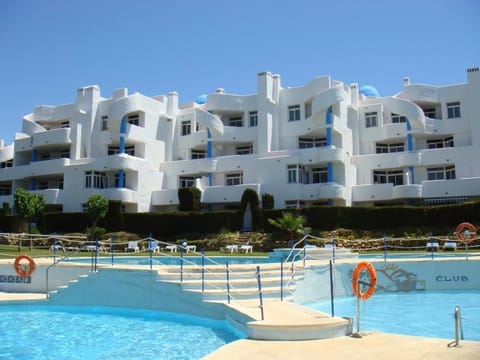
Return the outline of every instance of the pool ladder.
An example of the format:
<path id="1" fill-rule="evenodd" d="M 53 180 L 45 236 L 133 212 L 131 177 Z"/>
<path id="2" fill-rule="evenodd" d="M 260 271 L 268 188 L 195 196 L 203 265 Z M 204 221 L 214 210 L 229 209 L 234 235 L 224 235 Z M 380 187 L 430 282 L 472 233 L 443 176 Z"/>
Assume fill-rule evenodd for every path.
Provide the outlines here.
<path id="1" fill-rule="evenodd" d="M 459 340 L 461 339 L 462 340 L 464 339 L 463 334 L 463 328 L 461 316 L 461 311 L 459 306 L 456 306 L 455 309 L 454 319 L 455 329 L 455 340 L 453 341 L 446 346 L 451 347 L 460 345 L 459 344 Z M 459 338 L 459 329 L 460 331 L 460 339 Z"/>

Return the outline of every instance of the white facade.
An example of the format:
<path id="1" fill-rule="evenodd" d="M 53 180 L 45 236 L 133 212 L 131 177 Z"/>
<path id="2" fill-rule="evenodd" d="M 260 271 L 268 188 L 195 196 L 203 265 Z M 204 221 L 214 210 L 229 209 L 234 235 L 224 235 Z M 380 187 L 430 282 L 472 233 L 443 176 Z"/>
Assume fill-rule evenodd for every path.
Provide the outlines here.
<path id="1" fill-rule="evenodd" d="M 174 91 L 166 96 L 147 97 L 137 93 L 129 95 L 126 89 L 117 90 L 110 98 L 102 98 L 98 86 L 79 88 L 75 102 L 58 106 L 39 106 L 23 119 L 22 133 L 17 133 L 13 144 L 8 146 L 0 141 L 0 203 L 13 204 L 13 192 L 20 187 L 43 194 L 47 204 L 67 212 L 81 211 L 89 196 L 99 193 L 112 200 L 120 200 L 127 212 L 175 210 L 178 204 L 178 187 L 196 185 L 202 192 L 202 204 L 211 209 L 238 207 L 243 192 L 248 188 L 275 196 L 275 208 L 317 205 L 349 206 L 404 203 L 423 204 L 480 200 L 480 68 L 469 68 L 467 72 L 467 83 L 440 87 L 410 83 L 406 77 L 402 93 L 389 97 L 379 97 L 367 87 L 360 88 L 355 84 L 346 85 L 327 76 L 316 78 L 303 87 L 282 88 L 279 76 L 264 72 L 258 74 L 256 95 L 228 95 L 222 88 L 195 103 L 178 106 L 178 96 Z"/>

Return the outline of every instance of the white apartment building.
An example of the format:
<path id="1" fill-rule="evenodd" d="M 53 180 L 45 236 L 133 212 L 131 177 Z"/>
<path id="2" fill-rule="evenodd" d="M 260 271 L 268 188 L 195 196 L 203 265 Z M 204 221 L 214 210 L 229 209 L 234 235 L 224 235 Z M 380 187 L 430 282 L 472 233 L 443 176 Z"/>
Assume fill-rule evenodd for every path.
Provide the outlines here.
<path id="1" fill-rule="evenodd" d="M 178 188 L 193 185 L 201 189 L 203 206 L 207 209 L 237 208 L 244 191 L 248 188 L 257 192 L 273 194 L 276 208 L 322 205 L 350 206 L 367 205 L 448 203 L 480 200 L 480 70 L 476 67 L 467 69 L 467 83 L 440 87 L 410 83 L 408 78 L 403 79 L 403 90 L 394 96 L 380 97 L 374 88 L 342 83 L 323 75 L 300 87 L 282 87 L 280 76 L 263 71 L 257 75 L 257 93 L 249 95 L 228 94 L 221 89 L 192 103 L 179 106 L 177 93 L 152 97 L 119 89 L 109 98 L 102 97 L 98 85 L 79 88 L 74 103 L 56 106 L 39 106 L 23 118 L 22 132 L 16 134 L 12 146 L 0 141 L 0 202 L 13 206 L 13 193 L 20 187 L 43 195 L 49 208 L 69 212 L 81 212 L 89 196 L 99 194 L 121 202 L 125 212 L 165 211 L 178 209 Z"/>

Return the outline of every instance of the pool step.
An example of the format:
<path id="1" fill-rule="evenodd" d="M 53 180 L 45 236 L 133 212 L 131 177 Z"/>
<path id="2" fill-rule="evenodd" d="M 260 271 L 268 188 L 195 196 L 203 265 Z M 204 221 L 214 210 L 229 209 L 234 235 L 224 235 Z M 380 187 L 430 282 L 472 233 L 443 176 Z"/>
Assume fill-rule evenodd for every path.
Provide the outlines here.
<path id="1" fill-rule="evenodd" d="M 198 293 L 202 293 L 204 301 L 227 301 L 227 272 L 225 266 L 205 266 L 204 270 L 202 275 L 202 268 L 198 266 L 191 266 L 189 267 L 184 267 L 181 275 L 179 267 L 162 267 L 157 270 L 157 281 L 167 283 L 176 283 L 181 285 L 183 291 Z M 282 272 L 281 266 L 278 262 L 271 264 L 262 264 L 260 267 L 260 274 L 262 286 L 262 296 L 266 298 L 272 298 L 279 299 L 283 296 L 285 300 L 291 299 L 291 295 L 296 287 L 296 281 L 303 279 L 304 275 L 304 268 L 299 264 L 294 266 L 295 271 L 292 275 L 292 271 L 286 264 Z M 246 299 L 258 298 L 258 289 L 257 266 L 253 264 L 235 265 L 229 268 L 229 286 L 230 294 L 232 298 L 241 300 Z M 283 271 L 283 290 L 281 286 L 282 278 Z"/>
<path id="2" fill-rule="evenodd" d="M 230 281 L 230 289 L 239 289 L 253 287 L 258 287 L 258 280 L 254 277 L 247 279 L 238 279 Z M 227 283 L 225 279 L 207 279 L 203 282 L 204 289 L 226 289 Z M 184 290 L 197 290 L 202 288 L 202 279 L 195 279 L 193 280 L 185 280 L 180 284 Z M 271 277 L 266 279 L 262 279 L 261 284 L 263 289 L 271 287 L 277 287 L 280 285 L 281 281 L 280 277 L 277 278 Z M 296 280 L 285 279 L 284 277 L 283 282 L 284 286 L 295 284 Z"/>
<path id="3" fill-rule="evenodd" d="M 202 275 L 201 271 L 192 272 L 185 269 L 181 275 L 179 271 L 157 271 L 157 277 L 159 281 L 178 282 L 181 278 L 184 280 L 201 280 L 203 275 L 204 280 L 222 280 L 226 281 L 226 271 L 220 272 L 211 272 L 207 270 Z M 244 271 L 240 272 L 236 271 L 234 272 L 229 272 L 229 276 L 230 280 L 239 279 L 256 279 L 257 277 L 256 272 L 250 271 Z M 281 271 L 262 271 L 260 274 L 262 280 L 272 279 L 280 279 L 281 275 Z M 295 272 L 294 278 L 297 279 L 303 278 L 303 269 Z M 292 278 L 292 272 L 283 272 L 283 280 Z"/>
<path id="4" fill-rule="evenodd" d="M 66 285 L 60 285 L 54 290 L 52 290 L 48 291 L 48 297 L 50 298 L 53 296 L 57 295 L 62 292 L 67 290 L 69 287 L 73 286 L 78 283 L 83 279 L 88 278 L 89 274 L 80 274 L 82 275 L 78 275 L 76 279 L 68 280 Z"/>
<path id="5" fill-rule="evenodd" d="M 228 295 L 230 293 L 231 301 L 258 299 L 259 297 L 258 287 L 252 286 L 254 287 L 234 288 L 230 288 L 229 293 L 228 293 L 226 288 L 221 289 L 206 289 L 203 291 L 196 289 L 185 289 L 186 292 L 201 293 L 204 301 L 208 302 L 227 301 L 228 299 Z M 279 286 L 271 286 L 273 287 L 262 288 L 262 298 L 267 299 L 280 299 L 282 290 Z M 291 299 L 290 295 L 295 288 L 294 284 L 283 288 L 284 300 L 288 300 L 287 297 Z"/>

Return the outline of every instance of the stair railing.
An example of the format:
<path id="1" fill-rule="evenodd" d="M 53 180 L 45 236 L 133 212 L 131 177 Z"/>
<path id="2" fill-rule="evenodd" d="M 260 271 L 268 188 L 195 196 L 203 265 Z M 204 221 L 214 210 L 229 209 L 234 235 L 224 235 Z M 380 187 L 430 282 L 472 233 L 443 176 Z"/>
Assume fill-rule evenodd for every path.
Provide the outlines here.
<path id="1" fill-rule="evenodd" d="M 458 346 L 459 344 L 459 339 L 463 340 L 464 339 L 463 332 L 463 327 L 462 322 L 461 311 L 459 306 L 455 306 L 454 320 L 455 338 L 456 339 L 447 345 L 449 347 Z"/>

